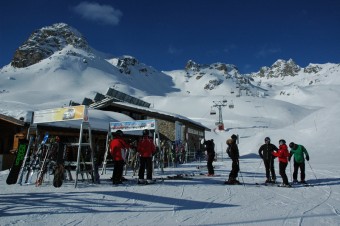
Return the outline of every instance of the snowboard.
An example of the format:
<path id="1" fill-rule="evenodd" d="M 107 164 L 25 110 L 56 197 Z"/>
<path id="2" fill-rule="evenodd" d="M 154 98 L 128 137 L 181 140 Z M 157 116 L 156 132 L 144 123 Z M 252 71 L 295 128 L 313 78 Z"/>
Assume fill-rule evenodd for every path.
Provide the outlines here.
<path id="1" fill-rule="evenodd" d="M 65 146 L 61 143 L 59 143 L 57 156 L 56 165 L 54 172 L 53 185 L 55 187 L 61 187 L 63 183 L 64 177 L 64 158 Z"/>
<path id="2" fill-rule="evenodd" d="M 8 185 L 15 184 L 16 184 L 19 174 L 22 165 L 28 148 L 28 141 L 26 140 L 22 140 L 24 141 L 20 141 L 17 153 L 15 159 L 8 176 L 6 182 Z"/>

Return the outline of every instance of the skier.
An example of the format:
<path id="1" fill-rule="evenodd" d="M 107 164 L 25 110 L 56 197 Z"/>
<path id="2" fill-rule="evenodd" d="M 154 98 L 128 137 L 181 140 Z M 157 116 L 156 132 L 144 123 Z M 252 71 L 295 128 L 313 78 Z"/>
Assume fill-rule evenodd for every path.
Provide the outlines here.
<path id="1" fill-rule="evenodd" d="M 144 176 L 145 170 L 146 168 L 147 174 L 147 179 L 146 183 L 152 183 L 152 167 L 152 157 L 155 152 L 156 152 L 156 148 L 152 139 L 149 138 L 149 130 L 145 129 L 144 131 L 143 129 L 143 135 L 141 139 L 139 141 L 137 145 L 137 152 L 139 152 L 140 156 L 140 163 L 138 184 L 145 184 Z"/>
<path id="2" fill-rule="evenodd" d="M 116 132 L 111 134 L 115 137 L 111 140 L 109 148 L 110 148 L 110 153 L 112 157 L 114 165 L 113 175 L 112 178 L 113 185 L 122 184 L 123 170 L 125 162 L 125 157 L 126 151 L 129 147 L 129 145 L 124 141 L 123 137 L 123 133 L 121 130 L 117 130 Z"/>
<path id="3" fill-rule="evenodd" d="M 275 158 L 272 154 L 273 151 L 277 151 L 278 149 L 275 145 L 270 143 L 270 138 L 268 137 L 266 137 L 264 141 L 265 141 L 265 144 L 264 144 L 260 147 L 258 152 L 260 156 L 263 160 L 265 166 L 266 174 L 266 179 L 265 183 L 275 183 L 276 181 L 276 176 L 274 166 L 274 158 Z M 270 176 L 271 173 L 271 178 Z"/>
<path id="4" fill-rule="evenodd" d="M 287 187 L 291 187 L 291 186 L 288 181 L 288 178 L 286 174 L 286 168 L 288 164 L 288 158 L 290 155 L 289 151 L 288 153 L 288 148 L 285 140 L 281 139 L 279 142 L 279 147 L 278 151 L 276 151 L 272 152 L 273 155 L 277 157 L 278 157 L 279 165 L 279 171 L 283 182 L 281 186 Z"/>
<path id="5" fill-rule="evenodd" d="M 310 160 L 309 155 L 306 149 L 303 145 L 296 144 L 293 142 L 292 141 L 289 145 L 290 149 L 291 148 L 289 160 L 289 162 L 291 158 L 294 154 L 294 166 L 293 179 L 293 183 L 297 183 L 298 170 L 300 167 L 301 179 L 300 183 L 306 184 L 305 179 L 305 159 L 308 161 Z"/>
<path id="6" fill-rule="evenodd" d="M 204 142 L 202 143 L 206 146 L 205 147 L 207 154 L 207 166 L 208 172 L 207 176 L 214 176 L 214 171 L 213 162 L 215 158 L 215 150 L 214 152 L 215 145 L 213 139 L 209 140 L 203 140 Z"/>
<path id="7" fill-rule="evenodd" d="M 229 184 L 232 185 L 236 184 L 240 184 L 240 183 L 236 178 L 238 177 L 239 167 L 239 151 L 238 147 L 236 143 L 237 139 L 237 137 L 234 133 L 231 137 L 231 139 L 228 139 L 226 142 L 228 146 L 227 151 L 228 156 L 232 159 L 232 169 L 230 172 L 228 181 L 225 181 L 225 184 Z"/>

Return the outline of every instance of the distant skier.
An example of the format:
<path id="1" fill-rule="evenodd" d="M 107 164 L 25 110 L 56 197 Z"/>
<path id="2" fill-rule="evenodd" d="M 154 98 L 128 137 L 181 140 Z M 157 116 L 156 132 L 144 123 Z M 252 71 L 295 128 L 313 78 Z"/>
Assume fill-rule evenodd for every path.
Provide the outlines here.
<path id="1" fill-rule="evenodd" d="M 129 145 L 124 141 L 123 137 L 123 133 L 121 130 L 117 130 L 116 132 L 111 134 L 115 137 L 111 140 L 109 148 L 110 148 L 110 153 L 112 157 L 114 165 L 113 175 L 112 178 L 113 185 L 122 184 L 123 170 L 125 162 L 125 150 L 129 148 Z"/>
<path id="2" fill-rule="evenodd" d="M 288 187 L 292 187 L 291 186 L 288 181 L 288 178 L 286 174 L 286 170 L 288 163 L 288 159 L 290 156 L 287 145 L 285 140 L 281 139 L 279 142 L 279 148 L 277 152 L 275 151 L 271 153 L 275 156 L 278 157 L 279 165 L 279 171 L 283 181 L 282 186 Z"/>
<path id="3" fill-rule="evenodd" d="M 203 143 L 205 147 L 205 149 L 207 153 L 207 163 L 208 175 L 206 176 L 214 176 L 214 171 L 213 162 L 215 158 L 215 145 L 213 139 L 209 140 L 203 140 Z"/>
<path id="4" fill-rule="evenodd" d="M 138 141 L 137 148 L 137 152 L 139 152 L 140 156 L 140 160 L 139 177 L 138 184 L 145 184 L 144 176 L 145 172 L 145 168 L 147 172 L 147 179 L 146 183 L 153 183 L 152 178 L 152 172 L 153 168 L 152 163 L 152 157 L 155 152 L 156 152 L 156 148 L 152 139 L 149 138 L 149 131 L 150 130 L 147 129 L 143 130 L 143 134 L 142 138 Z"/>
<path id="5" fill-rule="evenodd" d="M 228 156 L 232 159 L 232 168 L 230 172 L 228 181 L 225 181 L 225 184 L 229 184 L 232 185 L 236 184 L 240 184 L 240 183 L 236 178 L 238 177 L 238 173 L 240 169 L 239 166 L 239 150 L 236 141 L 237 141 L 237 137 L 234 133 L 231 137 L 231 139 L 228 139 L 226 142 L 228 146 L 227 148 L 227 152 Z"/>
<path id="6" fill-rule="evenodd" d="M 300 183 L 306 183 L 305 180 L 305 158 L 308 162 L 310 160 L 309 155 L 306 149 L 303 145 L 296 144 L 293 142 L 292 141 L 289 145 L 290 149 L 291 148 L 289 160 L 289 162 L 291 158 L 294 154 L 294 166 L 293 179 L 293 183 L 297 183 L 298 170 L 300 169 L 301 176 L 301 180 Z"/>
<path id="7" fill-rule="evenodd" d="M 276 176 L 274 166 L 274 158 L 276 158 L 272 155 L 273 151 L 277 151 L 278 149 L 275 145 L 270 143 L 270 138 L 268 137 L 266 137 L 264 141 L 265 141 L 265 144 L 264 144 L 260 147 L 258 152 L 260 156 L 263 160 L 265 166 L 266 174 L 266 179 L 265 183 L 275 183 L 276 181 Z"/>

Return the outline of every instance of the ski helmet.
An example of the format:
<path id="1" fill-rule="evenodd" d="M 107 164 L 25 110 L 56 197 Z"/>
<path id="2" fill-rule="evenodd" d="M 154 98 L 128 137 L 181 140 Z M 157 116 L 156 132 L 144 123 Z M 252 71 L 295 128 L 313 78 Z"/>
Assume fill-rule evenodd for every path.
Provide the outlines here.
<path id="1" fill-rule="evenodd" d="M 149 130 L 148 129 L 144 129 L 143 131 L 143 135 L 146 136 L 150 135 L 149 134 Z"/>
<path id="2" fill-rule="evenodd" d="M 293 149 L 294 149 L 295 143 L 293 142 L 292 141 L 289 145 L 290 148 Z"/>
<path id="3" fill-rule="evenodd" d="M 237 135 L 234 134 L 230 137 L 234 140 L 237 140 Z"/>
<path id="4" fill-rule="evenodd" d="M 284 139 L 280 139 L 282 140 L 279 140 L 279 144 L 281 145 L 286 144 L 286 141 Z"/>
<path id="5" fill-rule="evenodd" d="M 270 142 L 270 138 L 268 137 L 267 137 L 263 140 L 266 142 Z"/>
<path id="6" fill-rule="evenodd" d="M 117 130 L 115 133 L 116 136 L 123 136 L 123 132 L 121 130 Z"/>

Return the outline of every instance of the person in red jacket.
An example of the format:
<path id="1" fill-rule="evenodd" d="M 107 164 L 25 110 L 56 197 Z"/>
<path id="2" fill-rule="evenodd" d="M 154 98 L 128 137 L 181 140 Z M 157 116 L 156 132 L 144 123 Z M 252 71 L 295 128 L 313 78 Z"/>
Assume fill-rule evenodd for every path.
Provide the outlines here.
<path id="1" fill-rule="evenodd" d="M 278 157 L 279 165 L 279 172 L 281 176 L 283 181 L 282 186 L 288 187 L 292 187 L 291 186 L 288 181 L 288 178 L 285 171 L 288 164 L 288 159 L 290 155 L 287 145 L 285 140 L 281 139 L 279 142 L 279 147 L 278 151 L 276 151 L 272 152 L 273 155 L 277 157 Z"/>
<path id="2" fill-rule="evenodd" d="M 122 184 L 123 168 L 124 168 L 126 151 L 129 147 L 129 145 L 124 141 L 123 137 L 123 133 L 121 130 L 117 130 L 113 135 L 114 137 L 110 142 L 109 149 L 110 147 L 110 153 L 112 157 L 114 165 L 113 175 L 112 178 L 113 184 Z"/>
<path id="3" fill-rule="evenodd" d="M 145 129 L 144 131 L 143 129 L 143 135 L 141 139 L 139 141 L 137 145 L 137 151 L 140 155 L 140 165 L 139 172 L 138 176 L 139 176 L 138 184 L 144 184 L 145 182 L 144 178 L 145 170 L 146 168 L 147 172 L 147 179 L 146 183 L 152 183 L 152 157 L 156 150 L 153 140 L 149 138 L 149 130 Z"/>

